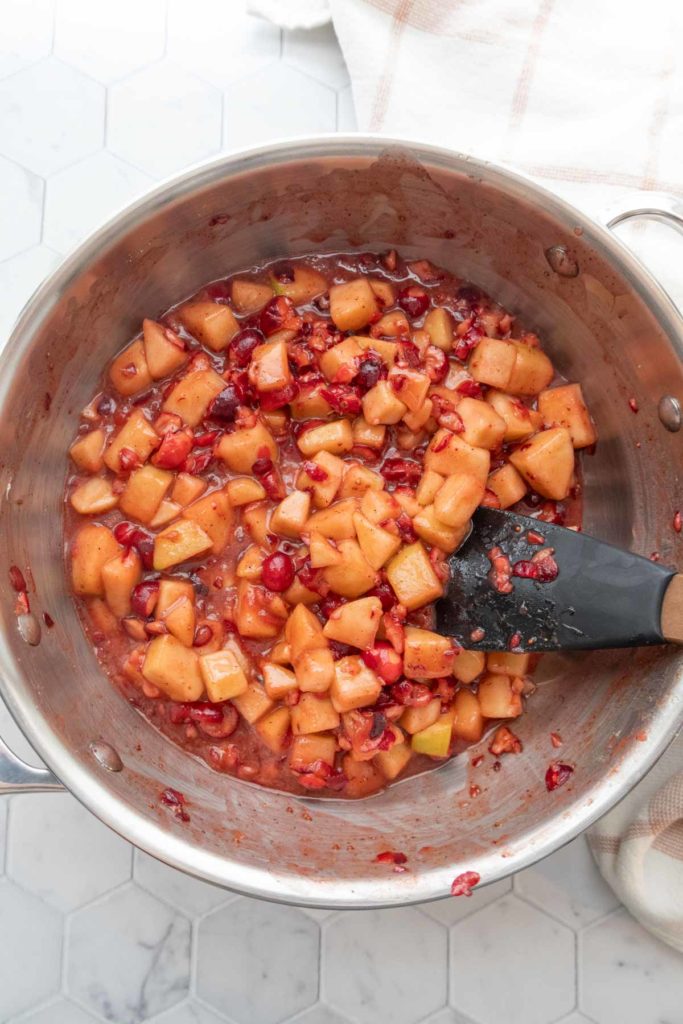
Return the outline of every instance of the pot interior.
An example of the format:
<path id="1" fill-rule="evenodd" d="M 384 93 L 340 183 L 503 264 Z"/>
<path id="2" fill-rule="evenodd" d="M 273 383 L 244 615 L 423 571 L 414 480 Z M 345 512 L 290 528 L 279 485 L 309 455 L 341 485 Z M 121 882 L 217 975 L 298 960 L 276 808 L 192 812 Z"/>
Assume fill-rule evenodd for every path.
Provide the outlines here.
<path id="1" fill-rule="evenodd" d="M 519 869 L 571 837 L 631 786 L 672 737 L 680 717 L 681 659 L 672 648 L 545 657 L 538 679 L 544 680 L 515 728 L 525 749 L 493 773 L 491 756 L 476 770 L 467 755 L 368 800 L 352 802 L 292 798 L 216 774 L 157 734 L 104 678 L 85 639 L 65 584 L 61 514 L 66 448 L 103 365 L 137 330 L 143 316 L 157 316 L 203 283 L 269 258 L 311 252 L 398 248 L 407 256 L 426 257 L 483 287 L 540 334 L 560 372 L 583 385 L 601 437 L 595 455 L 585 457 L 585 530 L 646 555 L 657 549 L 664 563 L 676 564 L 676 536 L 671 526 L 681 458 L 681 435 L 668 434 L 656 418 L 661 395 L 683 396 L 676 314 L 619 246 L 553 198 L 508 175 L 434 149 L 338 139 L 285 145 L 213 165 L 158 191 L 98 233 L 45 285 L 24 313 L 5 352 L 0 391 L 3 464 L 0 538 L 6 562 L 30 569 L 35 581 L 34 610 L 56 620 L 37 647 L 27 647 L 17 632 L 9 587 L 0 596 L 5 635 L 1 673 L 4 695 L 31 742 L 61 778 L 92 810 L 133 842 L 179 867 L 241 891 L 302 903 L 345 906 L 405 902 L 445 895 L 453 875 L 473 868 L 487 882 Z M 577 766 L 570 783 L 552 794 L 545 791 L 545 768 L 557 755 L 550 743 L 551 730 L 563 736 L 562 759 Z M 123 772 L 109 774 L 94 761 L 88 745 L 100 737 L 112 743 L 124 762 Z M 182 825 L 158 799 L 168 784 L 185 793 L 191 822 Z M 396 875 L 373 858 L 385 849 L 404 851 L 410 871 Z M 546 252 L 564 245 L 572 277 L 553 271 Z M 475 780 L 482 792 L 473 800 L 468 789 Z M 628 397 L 636 398 L 641 412 L 631 413 Z"/>

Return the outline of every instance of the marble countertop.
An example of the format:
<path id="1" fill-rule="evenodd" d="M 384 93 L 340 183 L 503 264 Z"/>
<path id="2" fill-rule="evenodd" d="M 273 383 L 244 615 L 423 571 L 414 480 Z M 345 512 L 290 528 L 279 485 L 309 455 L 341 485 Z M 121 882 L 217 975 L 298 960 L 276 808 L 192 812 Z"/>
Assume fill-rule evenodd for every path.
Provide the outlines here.
<path id="1" fill-rule="evenodd" d="M 683 960 L 651 937 L 625 912 L 597 872 L 583 837 L 514 879 L 477 891 L 472 898 L 391 911 L 334 913 L 301 910 L 244 899 L 186 877 L 137 851 L 102 825 L 67 794 L 0 799 L 0 1021 L 4 1024 L 142 1024 L 277 1024 L 378 1024 L 683 1024 Z M 0 36 L 0 337 L 6 335 L 27 296 L 70 248 L 116 209 L 160 179 L 195 161 L 276 136 L 355 129 L 352 96 L 345 67 L 332 30 L 284 33 L 243 13 L 242 0 L 3 0 Z M 37 761 L 2 706 L 0 733 L 19 753 Z"/>

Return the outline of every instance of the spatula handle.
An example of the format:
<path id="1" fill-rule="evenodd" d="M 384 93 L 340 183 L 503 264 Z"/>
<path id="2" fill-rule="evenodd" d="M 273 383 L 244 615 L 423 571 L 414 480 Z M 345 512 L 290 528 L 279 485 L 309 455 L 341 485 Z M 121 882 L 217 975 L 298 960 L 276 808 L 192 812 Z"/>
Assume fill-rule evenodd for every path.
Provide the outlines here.
<path id="1" fill-rule="evenodd" d="M 666 640 L 674 643 L 683 644 L 683 574 L 679 573 L 673 576 L 669 583 L 663 599 L 661 611 L 661 632 Z"/>

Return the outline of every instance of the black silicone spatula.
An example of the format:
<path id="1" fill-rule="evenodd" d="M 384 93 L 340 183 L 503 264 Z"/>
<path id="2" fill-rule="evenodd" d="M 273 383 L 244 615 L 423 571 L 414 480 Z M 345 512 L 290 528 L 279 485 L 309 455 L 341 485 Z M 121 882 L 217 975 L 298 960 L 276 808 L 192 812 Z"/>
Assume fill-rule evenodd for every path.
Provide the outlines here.
<path id="1" fill-rule="evenodd" d="M 450 559 L 451 579 L 444 598 L 437 603 L 437 628 L 440 633 L 454 637 L 462 646 L 477 650 L 535 651 L 561 649 L 591 649 L 649 645 L 670 642 L 683 643 L 683 576 L 654 562 L 572 530 L 513 513 L 483 508 L 476 511 L 470 536 Z"/>

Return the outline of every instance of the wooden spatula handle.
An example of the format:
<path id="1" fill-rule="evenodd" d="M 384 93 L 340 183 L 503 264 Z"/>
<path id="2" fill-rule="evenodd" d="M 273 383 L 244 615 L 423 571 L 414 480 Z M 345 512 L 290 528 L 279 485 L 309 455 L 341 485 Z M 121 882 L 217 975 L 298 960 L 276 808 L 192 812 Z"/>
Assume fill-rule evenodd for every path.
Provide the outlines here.
<path id="1" fill-rule="evenodd" d="M 661 631 L 666 640 L 674 643 L 683 644 L 683 574 L 679 573 L 671 578 L 663 599 L 661 613 Z"/>

